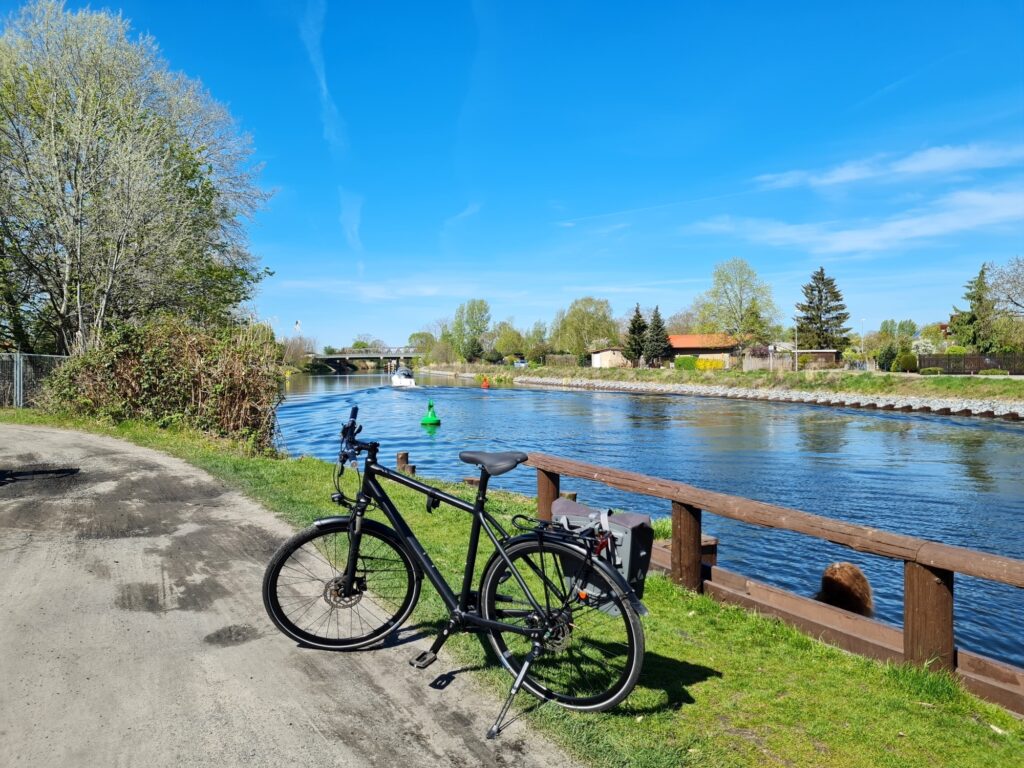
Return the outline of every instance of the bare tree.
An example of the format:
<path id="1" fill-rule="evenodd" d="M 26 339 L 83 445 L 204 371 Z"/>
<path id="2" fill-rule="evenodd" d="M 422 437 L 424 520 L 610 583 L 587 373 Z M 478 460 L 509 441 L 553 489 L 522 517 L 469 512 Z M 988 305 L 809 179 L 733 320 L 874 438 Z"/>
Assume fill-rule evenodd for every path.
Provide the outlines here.
<path id="1" fill-rule="evenodd" d="M 52 325 L 57 348 L 76 351 L 96 346 L 110 318 L 137 319 L 160 309 L 199 313 L 221 311 L 245 299 L 260 275 L 245 247 L 241 221 L 266 199 L 255 183 L 255 169 L 248 166 L 248 139 L 237 132 L 228 113 L 193 81 L 169 71 L 151 37 L 130 41 L 128 21 L 104 12 L 67 12 L 60 3 L 43 0 L 26 6 L 0 36 L 0 181 L 7 194 L 0 209 L 0 257 L 8 259 L 21 287 L 32 292 L 37 302 L 21 302 L 17 308 L 20 321 L 36 306 Z"/>

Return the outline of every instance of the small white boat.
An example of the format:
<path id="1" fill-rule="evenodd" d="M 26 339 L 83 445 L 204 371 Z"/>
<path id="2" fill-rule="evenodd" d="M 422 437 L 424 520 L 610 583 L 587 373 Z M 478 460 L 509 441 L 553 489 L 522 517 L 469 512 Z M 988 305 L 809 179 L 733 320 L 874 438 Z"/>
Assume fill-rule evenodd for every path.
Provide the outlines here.
<path id="1" fill-rule="evenodd" d="M 391 378 L 392 385 L 396 387 L 414 387 L 415 385 L 412 371 L 408 368 L 404 366 L 400 366 L 393 374 Z"/>

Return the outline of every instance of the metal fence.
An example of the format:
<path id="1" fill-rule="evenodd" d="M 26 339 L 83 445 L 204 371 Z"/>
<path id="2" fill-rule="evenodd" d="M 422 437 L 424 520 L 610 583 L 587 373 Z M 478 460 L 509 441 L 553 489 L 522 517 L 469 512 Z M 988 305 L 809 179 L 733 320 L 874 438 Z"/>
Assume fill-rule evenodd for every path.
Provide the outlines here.
<path id="1" fill-rule="evenodd" d="M 40 392 L 42 384 L 46 377 L 64 362 L 67 358 L 63 356 L 10 353 L 0 353 L 0 407 L 24 407 L 32 405 Z"/>
<path id="2" fill-rule="evenodd" d="M 938 368 L 945 374 L 976 374 L 983 370 L 995 369 L 1008 371 L 1012 375 L 1024 375 L 1024 355 L 1018 354 L 981 354 L 943 355 L 920 355 L 918 360 L 919 368 Z"/>

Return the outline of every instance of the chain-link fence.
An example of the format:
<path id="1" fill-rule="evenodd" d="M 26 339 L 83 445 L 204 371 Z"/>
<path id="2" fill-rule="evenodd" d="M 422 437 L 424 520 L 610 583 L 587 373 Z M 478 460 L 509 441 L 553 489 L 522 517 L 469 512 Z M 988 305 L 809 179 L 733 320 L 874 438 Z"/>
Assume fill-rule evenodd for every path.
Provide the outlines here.
<path id="1" fill-rule="evenodd" d="M 64 362 L 67 358 L 63 356 L 10 353 L 0 353 L 0 407 L 22 407 L 31 406 L 40 392 L 42 384 L 46 377 Z"/>

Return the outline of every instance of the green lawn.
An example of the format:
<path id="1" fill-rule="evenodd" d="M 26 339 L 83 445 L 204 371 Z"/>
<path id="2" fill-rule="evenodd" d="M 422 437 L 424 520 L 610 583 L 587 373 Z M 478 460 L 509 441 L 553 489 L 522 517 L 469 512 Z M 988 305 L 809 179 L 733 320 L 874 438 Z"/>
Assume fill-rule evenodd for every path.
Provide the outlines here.
<path id="1" fill-rule="evenodd" d="M 651 612 L 644 620 L 648 651 L 643 674 L 633 695 L 611 713 L 579 715 L 521 696 L 517 703 L 532 726 L 541 729 L 585 763 L 595 766 L 805 766 L 812 768 L 829 766 L 1024 767 L 1024 725 L 1009 714 L 966 693 L 951 677 L 863 659 L 819 643 L 775 621 L 722 605 L 652 576 L 644 599 Z M 184 458 L 246 493 L 298 527 L 339 510 L 329 502 L 331 465 L 314 459 L 251 458 L 232 445 L 187 432 L 163 430 L 135 422 L 113 426 L 42 416 L 29 411 L 0 410 L 0 421 L 65 426 L 113 435 Z M 427 516 L 420 496 L 396 487 L 393 495 L 441 569 L 452 579 L 461 571 L 469 520 L 464 513 L 444 507 Z M 495 696 L 495 715 L 510 682 L 472 636 L 460 636 L 446 646 Z M 445 614 L 441 602 L 428 587 L 412 620 L 439 625 Z M 503 518 L 534 507 L 531 499 L 494 492 L 491 507 Z M 464 486 L 437 484 L 469 498 L 472 491 Z M 354 492 L 355 472 L 346 474 L 347 492 Z"/>
<path id="2" fill-rule="evenodd" d="M 538 368 L 516 371 L 514 376 L 537 376 L 555 378 L 583 378 L 608 382 L 635 381 L 670 384 L 692 384 L 807 391 L 846 392 L 883 395 L 887 394 L 929 397 L 1024 400 L 1024 377 L 996 378 L 981 376 L 929 376 L 865 373 L 841 371 L 776 372 L 762 371 L 743 372 L 739 371 L 694 372 L 658 369 Z"/>

